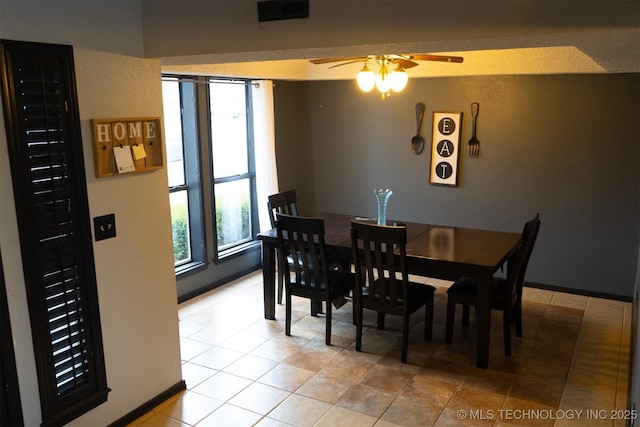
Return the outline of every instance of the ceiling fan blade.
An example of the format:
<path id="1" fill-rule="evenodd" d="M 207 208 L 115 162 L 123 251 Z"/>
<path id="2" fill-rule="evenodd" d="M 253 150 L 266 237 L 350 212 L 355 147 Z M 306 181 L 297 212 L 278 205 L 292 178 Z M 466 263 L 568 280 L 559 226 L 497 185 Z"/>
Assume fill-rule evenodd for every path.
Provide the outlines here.
<path id="1" fill-rule="evenodd" d="M 328 68 L 334 68 L 339 67 L 345 65 L 361 62 L 365 62 L 366 61 L 366 57 L 365 59 L 357 59 L 349 61 L 334 65 L 333 65 Z"/>
<path id="2" fill-rule="evenodd" d="M 368 57 L 339 57 L 337 58 L 327 58 L 311 59 L 310 62 L 314 64 L 323 64 L 335 62 L 348 61 L 363 61 L 368 59 Z"/>
<path id="3" fill-rule="evenodd" d="M 408 59 L 401 58 L 397 58 L 390 61 L 393 63 L 398 64 L 404 69 L 408 69 L 416 66 L 420 64 L 415 62 Z"/>
<path id="4" fill-rule="evenodd" d="M 434 55 L 427 55 L 413 54 L 409 56 L 412 58 L 410 59 L 419 60 L 433 61 L 463 63 L 463 57 L 454 56 Z"/>

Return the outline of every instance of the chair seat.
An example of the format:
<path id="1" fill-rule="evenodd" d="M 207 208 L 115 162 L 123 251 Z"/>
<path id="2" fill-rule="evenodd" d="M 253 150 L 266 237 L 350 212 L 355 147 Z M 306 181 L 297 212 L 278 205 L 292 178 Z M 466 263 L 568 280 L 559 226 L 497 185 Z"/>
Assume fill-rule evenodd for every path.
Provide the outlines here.
<path id="1" fill-rule="evenodd" d="M 355 274 L 350 272 L 338 270 L 331 270 L 329 273 L 330 280 L 333 284 L 334 288 L 338 294 L 342 294 L 347 293 L 355 288 Z"/>
<path id="2" fill-rule="evenodd" d="M 475 306 L 478 283 L 477 279 L 464 276 L 455 281 L 453 285 L 451 285 L 447 292 L 448 295 L 455 295 L 455 299 L 460 303 L 466 305 Z M 507 281 L 503 278 L 493 276 L 491 284 L 491 303 L 492 309 L 502 309 L 503 307 L 504 293 L 507 286 Z"/>
<path id="3" fill-rule="evenodd" d="M 463 276 L 458 279 L 451 285 L 447 291 L 448 294 L 454 293 L 458 295 L 468 294 L 475 296 L 477 292 L 478 280 L 471 277 Z M 491 294 L 501 296 L 507 283 L 505 279 L 493 276 L 491 286 Z"/>
<path id="4" fill-rule="evenodd" d="M 408 293 L 407 297 L 409 304 L 409 312 L 413 312 L 422 307 L 428 299 L 432 300 L 436 289 L 432 286 L 424 284 L 420 284 L 413 282 L 409 282 L 407 287 Z M 402 292 L 402 283 L 396 283 L 396 291 L 399 296 Z M 368 296 L 370 288 L 366 286 L 362 291 L 363 296 Z M 398 298 L 397 304 L 404 305 L 404 302 L 402 298 Z M 385 281 L 385 286 L 390 286 L 387 278 Z M 390 298 L 387 294 L 386 298 L 386 302 L 390 302 Z M 379 279 L 374 286 L 380 286 Z"/>

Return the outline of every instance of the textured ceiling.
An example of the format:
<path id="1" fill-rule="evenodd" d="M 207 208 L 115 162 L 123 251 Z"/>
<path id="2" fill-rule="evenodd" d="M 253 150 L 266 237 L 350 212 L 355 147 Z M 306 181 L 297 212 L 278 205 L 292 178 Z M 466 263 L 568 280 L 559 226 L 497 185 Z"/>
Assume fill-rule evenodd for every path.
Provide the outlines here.
<path id="1" fill-rule="evenodd" d="M 437 42 L 423 43 L 405 43 L 352 46 L 336 48 L 282 50 L 173 57 L 162 59 L 163 71 L 197 74 L 292 80 L 329 80 L 352 79 L 362 66 L 358 63 L 331 68 L 331 65 L 313 65 L 307 60 L 313 58 L 398 53 L 433 53 L 463 56 L 465 61 L 461 64 L 421 61 L 419 66 L 406 70 L 410 77 L 493 75 L 627 73 L 640 73 L 640 28 L 505 38 L 462 40 L 446 43 L 449 48 L 453 46 L 457 50 L 439 51 Z"/>

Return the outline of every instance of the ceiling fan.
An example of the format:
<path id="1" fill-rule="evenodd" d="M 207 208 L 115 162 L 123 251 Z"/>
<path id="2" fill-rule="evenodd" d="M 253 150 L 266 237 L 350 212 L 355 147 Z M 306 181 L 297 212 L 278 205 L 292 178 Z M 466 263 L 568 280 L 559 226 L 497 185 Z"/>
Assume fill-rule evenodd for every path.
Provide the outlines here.
<path id="1" fill-rule="evenodd" d="M 405 70 L 419 65 L 416 61 L 434 61 L 456 63 L 463 63 L 463 57 L 454 56 L 423 54 L 389 54 L 387 55 L 373 55 L 357 57 L 345 57 L 313 59 L 309 61 L 314 64 L 323 64 L 338 63 L 328 68 L 333 68 L 345 65 L 359 62 L 363 62 L 364 66 L 357 76 L 358 85 L 364 92 L 369 92 L 375 85 L 382 94 L 382 100 L 389 96 L 391 90 L 398 92 L 402 90 L 406 86 L 408 79 Z"/>

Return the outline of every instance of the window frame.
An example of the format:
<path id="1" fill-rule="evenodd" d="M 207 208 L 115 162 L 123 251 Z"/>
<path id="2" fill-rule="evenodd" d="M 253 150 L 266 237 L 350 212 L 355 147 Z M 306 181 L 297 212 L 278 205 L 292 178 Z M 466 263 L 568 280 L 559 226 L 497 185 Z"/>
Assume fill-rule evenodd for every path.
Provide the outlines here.
<path id="1" fill-rule="evenodd" d="M 182 95 L 182 86 L 186 84 L 192 85 L 195 99 L 195 108 L 194 113 L 196 139 L 185 142 L 183 121 L 183 147 L 185 171 L 187 175 L 191 173 L 194 179 L 193 183 L 185 183 L 189 190 L 189 220 L 192 227 L 195 223 L 199 229 L 199 237 L 195 239 L 191 230 L 192 254 L 194 249 L 194 242 L 201 242 L 202 258 L 176 267 L 175 271 L 178 278 L 207 269 L 208 259 L 215 264 L 220 264 L 251 251 L 260 250 L 260 243 L 255 237 L 259 228 L 259 214 L 257 200 L 256 165 L 253 125 L 253 106 L 250 85 L 254 84 L 251 79 L 229 78 L 214 76 L 196 76 L 171 73 L 162 73 L 163 82 L 174 80 L 179 84 Z M 215 203 L 215 184 L 233 180 L 237 176 L 214 179 L 214 171 L 211 123 L 210 94 L 209 86 L 211 81 L 228 84 L 241 84 L 245 86 L 247 142 L 249 174 L 245 174 L 250 180 L 250 208 L 251 235 L 247 240 L 230 247 L 221 250 L 218 246 Z M 194 211 L 191 202 L 192 198 L 197 198 L 199 205 Z M 207 254 L 209 249 L 212 253 L 211 258 Z M 190 154 L 186 153 L 189 149 L 194 151 Z M 181 185 L 173 191 L 180 190 Z M 185 101 L 181 94 L 181 102 Z M 206 242 L 211 238 L 211 244 Z M 184 107 L 182 113 L 184 118 Z M 211 213 L 207 214 L 208 209 Z"/>
<path id="2" fill-rule="evenodd" d="M 163 81 L 174 82 L 178 85 L 181 118 L 180 118 L 184 176 L 185 180 L 184 184 L 169 187 L 169 193 L 187 191 L 187 207 L 190 251 L 191 255 L 189 260 L 174 264 L 175 271 L 178 276 L 199 271 L 207 267 L 207 252 L 205 236 L 205 226 L 202 189 L 200 139 L 198 105 L 199 92 L 196 82 L 183 81 L 181 76 L 166 74 L 162 76 Z"/>
<path id="3" fill-rule="evenodd" d="M 208 134 L 209 160 L 211 183 L 212 218 L 214 237 L 214 254 L 213 261 L 219 263 L 227 259 L 244 253 L 259 244 L 254 237 L 259 229 L 259 218 L 257 200 L 256 167 L 253 120 L 253 104 L 251 92 L 252 79 L 232 78 L 224 78 L 212 76 L 208 76 L 206 108 L 208 120 L 207 130 Z M 240 174 L 216 178 L 215 179 L 211 116 L 211 92 L 209 88 L 211 84 L 243 84 L 245 91 L 245 107 L 247 148 L 247 172 Z M 216 220 L 215 189 L 216 184 L 221 184 L 240 181 L 249 178 L 250 210 L 250 237 L 222 249 L 218 245 L 217 224 Z"/>

